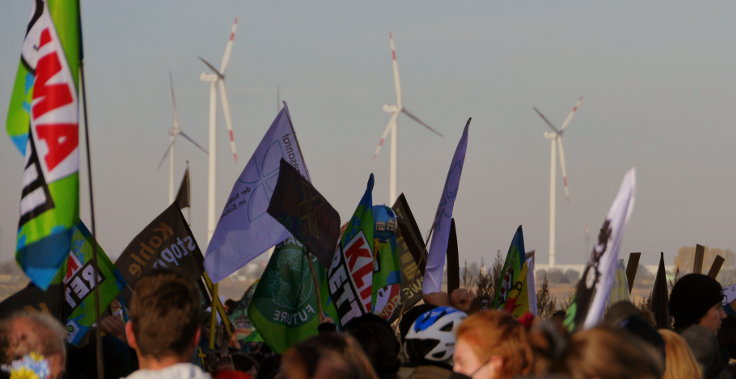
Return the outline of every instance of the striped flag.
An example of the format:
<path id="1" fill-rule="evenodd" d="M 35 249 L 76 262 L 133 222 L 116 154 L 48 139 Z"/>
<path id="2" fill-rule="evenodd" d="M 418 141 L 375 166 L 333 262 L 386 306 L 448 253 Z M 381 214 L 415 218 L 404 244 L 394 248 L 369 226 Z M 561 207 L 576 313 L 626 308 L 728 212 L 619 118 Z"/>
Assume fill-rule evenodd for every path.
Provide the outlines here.
<path id="1" fill-rule="evenodd" d="M 45 1 L 36 0 L 21 51 L 21 59 L 11 97 L 6 126 L 9 137 L 25 158 L 16 251 L 16 260 L 29 278 L 40 288 L 46 289 L 64 261 L 69 251 L 73 230 L 79 219 L 79 130 L 79 110 L 77 90 L 79 63 L 81 58 L 78 2 Z"/>

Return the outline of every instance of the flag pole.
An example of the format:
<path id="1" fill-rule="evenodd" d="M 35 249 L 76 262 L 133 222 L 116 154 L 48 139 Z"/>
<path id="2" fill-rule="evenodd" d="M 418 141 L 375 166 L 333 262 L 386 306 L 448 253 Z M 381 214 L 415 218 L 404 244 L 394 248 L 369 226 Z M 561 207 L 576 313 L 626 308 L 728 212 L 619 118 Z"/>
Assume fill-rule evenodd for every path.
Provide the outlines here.
<path id="1" fill-rule="evenodd" d="M 97 374 L 98 378 L 104 378 L 104 367 L 101 336 L 100 325 L 100 301 L 99 284 L 98 245 L 96 241 L 96 227 L 93 194 L 93 186 L 89 129 L 84 68 L 84 56 L 81 8 L 81 2 L 77 0 L 77 4 L 79 15 L 79 69 L 82 98 L 82 105 L 84 121 L 85 145 L 86 145 L 89 195 L 90 206 L 93 259 L 92 262 L 95 273 L 93 276 L 95 312 L 95 318 L 97 325 L 95 337 L 96 341 L 96 348 Z"/>

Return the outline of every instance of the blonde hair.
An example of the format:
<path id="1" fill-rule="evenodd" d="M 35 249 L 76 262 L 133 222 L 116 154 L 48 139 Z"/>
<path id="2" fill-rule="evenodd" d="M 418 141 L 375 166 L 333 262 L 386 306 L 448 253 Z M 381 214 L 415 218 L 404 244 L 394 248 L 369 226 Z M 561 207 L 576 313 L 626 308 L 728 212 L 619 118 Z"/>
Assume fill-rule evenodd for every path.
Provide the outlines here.
<path id="1" fill-rule="evenodd" d="M 505 312 L 494 310 L 485 310 L 473 314 L 467 317 L 458 328 L 456 341 L 463 340 L 468 343 L 476 356 L 481 361 L 485 361 L 494 356 L 502 357 L 502 366 L 499 374 L 504 378 L 509 378 L 521 374 L 528 374 L 531 368 L 532 360 L 532 351 L 524 327 L 511 315 Z"/>
<path id="2" fill-rule="evenodd" d="M 666 360 L 665 371 L 662 379 L 691 378 L 702 378 L 702 370 L 686 342 L 680 335 L 673 331 L 666 329 L 658 329 L 659 333 L 665 341 Z"/>

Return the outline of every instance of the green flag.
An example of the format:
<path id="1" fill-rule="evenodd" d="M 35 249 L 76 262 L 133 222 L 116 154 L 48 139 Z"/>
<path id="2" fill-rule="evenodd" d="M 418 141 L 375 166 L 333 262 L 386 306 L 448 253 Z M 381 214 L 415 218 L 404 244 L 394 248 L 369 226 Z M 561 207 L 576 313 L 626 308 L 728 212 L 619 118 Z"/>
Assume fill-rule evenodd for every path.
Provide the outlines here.
<path id="1" fill-rule="evenodd" d="M 21 58 L 11 96 L 6 125 L 7 132 L 11 140 L 25 158 L 16 249 L 16 260 L 29 278 L 40 288 L 47 289 L 68 253 L 74 227 L 79 219 L 79 124 L 77 87 L 80 56 L 79 10 L 77 1 L 35 1 L 21 51 Z"/>
<path id="2" fill-rule="evenodd" d="M 372 280 L 372 312 L 387 320 L 394 320 L 400 310 L 401 290 L 401 281 L 400 268 L 397 250 L 397 242 L 398 226 L 396 216 L 392 209 L 384 205 L 373 206 L 373 216 L 375 224 L 374 231 L 374 268 Z"/>
<path id="3" fill-rule="evenodd" d="M 258 333 L 273 351 L 281 354 L 292 345 L 317 334 L 320 322 L 319 309 L 329 309 L 330 304 L 317 304 L 320 297 L 324 302 L 330 298 L 326 294 L 326 286 L 319 283 L 327 283 L 325 270 L 314 256 L 306 254 L 306 249 L 296 239 L 288 238 L 276 247 L 262 276 L 259 281 L 248 309 L 248 316 Z M 328 315 L 335 317 L 334 306 L 332 311 L 327 311 Z"/>
<path id="4" fill-rule="evenodd" d="M 516 298 L 521 291 L 526 278 L 521 276 L 522 271 L 525 259 L 525 255 L 522 226 L 520 225 L 517 229 L 510 246 L 499 278 L 495 288 L 494 300 L 491 308 L 508 310 L 512 313 L 520 304 L 507 304 L 508 300 Z"/>
<path id="5" fill-rule="evenodd" d="M 94 279 L 95 271 L 92 264 L 93 258 L 93 243 L 91 234 L 83 223 L 79 222 L 75 228 L 72 237 L 71 250 L 58 275 L 57 280 L 63 283 L 65 304 L 71 310 L 66 319 L 66 323 L 68 334 L 67 338 L 70 343 L 76 345 L 80 343 L 85 335 L 96 321 L 94 307 Z M 97 271 L 100 295 L 100 314 L 104 311 L 117 296 L 126 283 L 122 276 L 99 245 L 97 246 L 98 266 Z"/>

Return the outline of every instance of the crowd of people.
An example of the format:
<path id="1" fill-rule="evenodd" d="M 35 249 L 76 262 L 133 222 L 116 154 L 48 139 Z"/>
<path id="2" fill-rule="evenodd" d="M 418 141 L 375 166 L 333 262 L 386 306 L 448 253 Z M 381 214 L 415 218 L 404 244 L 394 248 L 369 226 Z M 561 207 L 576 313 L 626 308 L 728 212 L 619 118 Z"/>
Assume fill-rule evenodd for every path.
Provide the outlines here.
<path id="1" fill-rule="evenodd" d="M 198 288 L 177 271 L 158 270 L 138 280 L 129 305 L 129 320 L 126 324 L 107 322 L 99 324 L 108 332 L 104 339 L 105 377 L 150 378 L 366 378 L 573 378 L 732 378 L 735 371 L 728 358 L 736 355 L 736 304 L 722 304 L 722 287 L 716 280 L 702 274 L 688 274 L 673 285 L 669 301 L 669 312 L 673 319 L 672 328 L 656 328 L 652 314 L 628 302 L 612 303 L 601 323 L 595 327 L 570 333 L 563 325 L 565 314 L 557 314 L 548 320 L 526 316 L 519 319 L 504 311 L 483 309 L 469 291 L 461 289 L 450 295 L 438 293 L 425 297 L 424 302 L 409 309 L 393 324 L 371 313 L 352 320 L 339 329 L 329 322 L 319 326 L 319 334 L 295 344 L 282 354 L 274 354 L 264 343 L 252 343 L 246 346 L 224 344 L 220 350 L 203 353 L 200 340 L 204 335 Z M 96 378 L 94 349 L 68 349 L 65 343 L 66 329 L 57 321 L 42 312 L 20 312 L 0 322 L 0 359 L 5 377 L 32 378 Z"/>

